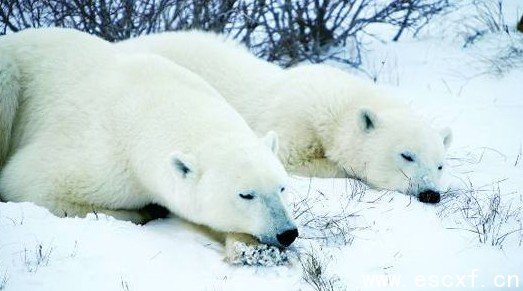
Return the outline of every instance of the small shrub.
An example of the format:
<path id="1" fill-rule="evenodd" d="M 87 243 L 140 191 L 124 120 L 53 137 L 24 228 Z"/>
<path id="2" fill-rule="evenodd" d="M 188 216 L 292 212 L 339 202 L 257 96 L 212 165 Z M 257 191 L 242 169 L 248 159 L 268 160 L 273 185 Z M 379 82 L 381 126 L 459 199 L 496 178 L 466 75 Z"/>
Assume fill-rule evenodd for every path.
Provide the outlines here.
<path id="1" fill-rule="evenodd" d="M 136 1 L 126 0 L 107 1 L 103 0 L 83 1 L 53 0 L 11 0 L 0 2 L 0 34 L 32 27 L 66 27 L 78 29 L 111 41 L 117 41 L 140 35 L 166 31 L 197 29 L 227 34 L 242 41 L 255 53 L 265 59 L 287 67 L 303 61 L 318 63 L 327 60 L 337 60 L 356 67 L 361 64 L 362 36 L 368 34 L 367 29 L 376 24 L 393 26 L 397 29 L 389 37 L 396 41 L 408 31 L 417 32 L 436 15 L 448 10 L 450 0 L 389 0 L 383 1 L 361 0 L 334 1 L 322 0 L 251 0 L 140 0 Z"/>

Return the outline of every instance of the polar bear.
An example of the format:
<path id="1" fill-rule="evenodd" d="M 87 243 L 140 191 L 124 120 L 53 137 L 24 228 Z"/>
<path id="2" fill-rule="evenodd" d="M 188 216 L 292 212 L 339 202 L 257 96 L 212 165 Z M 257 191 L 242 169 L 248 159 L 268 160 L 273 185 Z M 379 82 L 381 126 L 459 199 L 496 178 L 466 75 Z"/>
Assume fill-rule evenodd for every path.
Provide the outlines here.
<path id="1" fill-rule="evenodd" d="M 255 57 L 240 44 L 215 34 L 196 31 L 171 32 L 139 37 L 115 44 L 123 52 L 151 52 L 165 57 L 200 75 L 221 93 L 224 98 L 240 113 L 258 134 L 274 128 L 280 138 L 280 157 L 288 171 L 298 174 L 322 177 L 354 177 L 365 181 L 374 188 L 395 190 L 416 196 L 423 202 L 436 203 L 440 201 L 440 180 L 446 151 L 453 137 L 449 128 L 439 131 L 434 129 L 404 104 L 389 97 L 375 85 L 338 69 L 323 65 L 305 65 L 284 69 Z"/>
<path id="2" fill-rule="evenodd" d="M 288 176 L 274 153 L 277 149 L 277 137 L 270 132 L 264 140 L 259 139 L 243 120 L 213 88 L 193 73 L 159 56 L 143 54 L 120 54 L 112 44 L 75 30 L 57 29 L 34 29 L 0 37 L 0 101 L 1 159 L 4 163 L 0 176 L 0 193 L 5 201 L 30 201 L 45 207 L 58 216 L 84 216 L 93 210 L 140 223 L 143 218 L 136 210 L 151 203 L 159 204 L 185 219 L 221 232 L 253 235 L 263 243 L 278 246 L 289 246 L 299 233 L 282 200 Z"/>

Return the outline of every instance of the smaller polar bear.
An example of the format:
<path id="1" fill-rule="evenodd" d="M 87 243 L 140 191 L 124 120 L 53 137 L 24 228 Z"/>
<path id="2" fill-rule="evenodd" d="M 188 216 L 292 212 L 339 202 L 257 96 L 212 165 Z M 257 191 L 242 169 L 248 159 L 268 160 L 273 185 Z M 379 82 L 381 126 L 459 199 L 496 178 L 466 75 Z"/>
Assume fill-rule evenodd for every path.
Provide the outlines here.
<path id="1" fill-rule="evenodd" d="M 172 32 L 140 37 L 118 43 L 119 49 L 129 52 L 151 52 L 165 57 L 200 75 L 220 92 L 227 100 L 246 120 L 258 134 L 274 128 L 280 138 L 280 157 L 290 172 L 321 177 L 356 177 L 377 188 L 395 190 L 417 196 L 423 202 L 435 203 L 440 201 L 439 184 L 446 150 L 452 140 L 449 128 L 438 132 L 416 115 L 404 104 L 389 98 L 373 84 L 335 68 L 323 65 L 306 65 L 285 69 L 256 58 L 238 43 L 214 34 L 195 31 L 185 32 Z"/>
<path id="2" fill-rule="evenodd" d="M 277 137 L 270 132 L 263 142 L 252 131 L 244 121 L 213 88 L 193 73 L 159 56 L 118 53 L 113 45 L 95 37 L 72 30 L 40 28 L 0 37 L 0 103 L 1 129 L 0 161 L 3 165 L 0 177 L 0 193 L 5 201 L 30 201 L 45 207 L 58 216 L 84 216 L 93 210 L 140 223 L 143 219 L 137 210 L 151 203 L 159 204 L 185 219 L 221 232 L 253 235 L 263 243 L 278 246 L 289 246 L 299 234 L 282 200 L 288 175 L 274 153 L 277 148 Z"/>

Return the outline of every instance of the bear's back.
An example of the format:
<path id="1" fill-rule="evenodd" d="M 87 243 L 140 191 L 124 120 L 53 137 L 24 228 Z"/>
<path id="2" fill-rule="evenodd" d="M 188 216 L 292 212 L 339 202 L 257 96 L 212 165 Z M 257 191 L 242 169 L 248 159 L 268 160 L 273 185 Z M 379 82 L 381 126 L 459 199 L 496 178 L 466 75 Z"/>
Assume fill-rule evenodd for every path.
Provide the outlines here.
<path id="1" fill-rule="evenodd" d="M 242 44 L 234 40 L 227 39 L 224 36 L 208 32 L 196 31 L 184 31 L 180 32 L 168 32 L 143 36 L 117 43 L 116 47 L 125 52 L 147 52 L 163 56 L 199 75 L 208 82 L 239 112 L 249 121 L 252 110 L 251 104 L 257 104 L 265 99 L 257 100 L 251 97 L 258 96 L 252 93 L 262 90 L 266 84 L 274 81 L 279 75 L 283 74 L 283 70 L 277 66 L 256 57 Z"/>
<path id="2" fill-rule="evenodd" d="M 176 142 L 189 148 L 214 134 L 236 132 L 248 136 L 250 131 L 243 120 L 223 99 L 212 87 L 194 73 L 159 56 L 144 54 L 131 54 L 119 53 L 112 44 L 90 35 L 73 30 L 63 29 L 31 29 L 22 32 L 2 37 L 0 50 L 8 52 L 16 61 L 24 77 L 23 105 L 19 109 L 18 119 L 15 123 L 13 140 L 16 147 L 26 143 L 36 134 L 49 134 L 48 139 L 68 138 L 70 142 L 80 142 L 84 140 L 104 140 L 104 136 L 120 135 L 130 127 L 140 130 L 147 124 L 152 128 L 165 127 L 171 129 L 171 136 L 183 140 Z"/>

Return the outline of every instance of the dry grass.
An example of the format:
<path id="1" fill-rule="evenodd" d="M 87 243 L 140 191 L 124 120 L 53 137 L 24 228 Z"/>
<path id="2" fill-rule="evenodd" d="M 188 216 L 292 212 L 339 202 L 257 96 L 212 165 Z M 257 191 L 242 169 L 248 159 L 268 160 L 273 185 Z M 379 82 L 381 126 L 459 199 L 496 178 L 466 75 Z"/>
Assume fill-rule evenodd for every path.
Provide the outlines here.
<path id="1" fill-rule="evenodd" d="M 4 290 L 7 285 L 8 279 L 9 279 L 7 271 L 5 271 L 2 276 L 0 280 L 0 290 Z"/>
<path id="2" fill-rule="evenodd" d="M 354 218 L 358 217 L 358 214 L 350 209 L 350 203 L 362 199 L 367 188 L 362 182 L 354 180 L 347 179 L 346 189 L 348 189 L 347 196 L 342 198 L 339 202 L 342 203 L 338 209 L 332 210 L 331 207 L 325 207 L 329 202 L 329 197 L 338 197 L 338 195 L 331 195 L 312 188 L 312 178 L 309 183 L 309 187 L 306 195 L 293 202 L 292 207 L 294 218 L 298 224 L 300 229 L 300 238 L 303 239 L 318 241 L 324 245 L 331 246 L 338 246 L 349 245 L 354 241 L 353 231 L 362 227 L 353 225 Z"/>
<path id="3" fill-rule="evenodd" d="M 487 41 L 488 49 L 476 57 L 479 64 L 483 66 L 478 75 L 494 75 L 500 77 L 513 70 L 523 68 L 523 36 L 516 30 L 517 19 L 512 20 L 507 18 L 505 12 L 504 2 L 501 0 L 494 1 L 490 0 L 473 0 L 470 5 L 474 5 L 475 13 L 471 16 L 462 20 L 462 27 L 460 34 L 464 40 L 463 47 L 469 47 L 474 45 L 480 41 Z"/>
<path id="4" fill-rule="evenodd" d="M 329 259 L 321 256 L 320 251 L 316 250 L 311 247 L 309 250 L 300 254 L 299 258 L 302 269 L 302 279 L 316 291 L 324 291 L 345 290 L 346 288 L 341 282 L 338 276 L 331 274 L 327 271 Z"/>
<path id="5" fill-rule="evenodd" d="M 501 186 L 503 180 L 477 187 L 469 181 L 462 188 L 447 191 L 446 198 L 441 204 L 440 215 L 444 217 L 448 217 L 459 218 L 455 221 L 456 225 L 448 229 L 464 230 L 475 234 L 479 242 L 483 244 L 487 244 L 503 249 L 508 238 L 514 237 L 518 244 L 522 245 L 523 229 L 521 213 L 522 211 L 522 206 L 517 206 L 509 201 L 506 202 L 502 199 L 516 193 L 502 193 Z"/>
<path id="6" fill-rule="evenodd" d="M 504 14 L 503 0 L 491 1 L 493 0 L 476 0 L 471 3 L 474 7 L 476 11 L 470 18 L 463 22 L 463 32 L 461 33 L 464 39 L 464 47 L 471 46 L 481 39 L 486 35 L 490 33 L 503 33 L 510 34 L 510 29 L 506 22 L 506 18 Z"/>
<path id="7" fill-rule="evenodd" d="M 127 281 L 122 278 L 120 280 L 120 286 L 122 290 L 126 291 L 130 291 L 130 289 L 128 281 Z"/>
<path id="8" fill-rule="evenodd" d="M 314 290 L 320 291 L 341 290 L 347 289 L 335 273 L 328 271 L 328 266 L 332 258 L 327 256 L 323 247 L 338 247 L 351 245 L 355 238 L 353 231 L 367 228 L 359 225 L 356 220 L 359 216 L 354 206 L 360 203 L 370 203 L 364 199 L 368 187 L 363 182 L 353 179 L 345 179 L 345 186 L 342 185 L 341 193 L 326 193 L 322 190 L 315 189 L 313 185 L 313 178 L 311 178 L 306 192 L 293 201 L 292 206 L 293 213 L 300 230 L 300 238 L 310 242 L 310 248 L 303 250 L 299 250 L 297 254 L 302 270 L 302 279 Z"/>
<path id="9" fill-rule="evenodd" d="M 495 54 L 487 56 L 483 56 L 479 57 L 479 61 L 483 63 L 485 67 L 485 73 L 492 74 L 501 77 L 505 75 L 509 72 L 513 70 L 523 68 L 523 37 L 519 36 L 508 36 L 507 44 L 503 44 L 498 47 Z"/>
<path id="10" fill-rule="evenodd" d="M 492 159 L 499 159 L 499 164 L 517 167 L 523 154 L 521 145 L 514 157 L 509 156 L 494 148 L 485 147 L 466 153 L 461 157 L 453 157 L 449 161 L 460 175 L 454 176 L 461 181 L 459 186 L 447 190 L 439 207 L 439 215 L 447 219 L 453 219 L 453 225 L 448 229 L 462 230 L 475 234 L 478 242 L 503 249 L 507 246 L 523 245 L 523 195 L 517 191 L 507 191 L 503 189 L 504 184 L 508 181 L 508 177 L 484 184 L 473 183 L 470 179 L 481 164 L 488 161 L 490 163 Z"/>
<path id="11" fill-rule="evenodd" d="M 53 251 L 53 247 L 46 248 L 41 244 L 37 244 L 34 250 L 24 249 L 23 254 L 23 261 L 26 266 L 28 271 L 33 273 L 37 272 L 38 269 L 43 266 L 47 266 L 49 262 L 51 255 Z"/>

